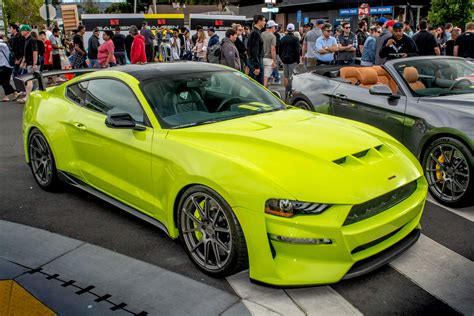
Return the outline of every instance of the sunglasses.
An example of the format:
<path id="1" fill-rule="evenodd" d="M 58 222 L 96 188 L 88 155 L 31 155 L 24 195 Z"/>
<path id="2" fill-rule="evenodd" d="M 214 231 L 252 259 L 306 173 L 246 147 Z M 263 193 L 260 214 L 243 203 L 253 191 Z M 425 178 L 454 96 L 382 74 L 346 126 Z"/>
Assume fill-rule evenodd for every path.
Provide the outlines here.
<path id="1" fill-rule="evenodd" d="M 244 29 L 238 29 L 238 31 L 244 31 Z"/>
<path id="2" fill-rule="evenodd" d="M 327 29 L 323 31 L 331 32 L 333 30 L 331 29 Z"/>

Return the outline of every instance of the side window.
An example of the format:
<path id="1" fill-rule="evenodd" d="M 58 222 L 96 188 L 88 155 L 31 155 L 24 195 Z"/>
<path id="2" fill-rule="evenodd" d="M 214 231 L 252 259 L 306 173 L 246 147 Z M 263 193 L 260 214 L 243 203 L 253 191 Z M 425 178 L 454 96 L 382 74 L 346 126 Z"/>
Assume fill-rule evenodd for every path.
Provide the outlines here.
<path id="1" fill-rule="evenodd" d="M 87 94 L 84 106 L 85 108 L 105 114 L 110 110 L 114 109 L 125 112 L 130 114 L 137 123 L 143 124 L 145 120 L 143 111 L 138 101 L 130 88 L 123 83 L 116 80 L 108 79 L 97 79 L 93 80 L 90 80 L 87 89 Z"/>
<path id="2" fill-rule="evenodd" d="M 76 84 L 71 85 L 67 88 L 67 92 L 66 93 L 68 98 L 79 105 L 83 106 L 85 102 L 85 100 L 87 89 L 88 81 L 83 81 Z"/>

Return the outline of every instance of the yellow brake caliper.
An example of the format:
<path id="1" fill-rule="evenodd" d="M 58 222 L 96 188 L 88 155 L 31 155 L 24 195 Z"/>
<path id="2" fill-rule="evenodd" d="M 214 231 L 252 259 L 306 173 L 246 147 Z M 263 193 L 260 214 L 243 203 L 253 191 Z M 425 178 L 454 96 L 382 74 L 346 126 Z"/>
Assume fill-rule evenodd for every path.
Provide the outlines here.
<path id="1" fill-rule="evenodd" d="M 202 239 L 203 233 L 201 231 L 197 230 L 194 233 L 198 241 Z M 202 219 L 198 210 L 196 209 L 193 215 L 195 216 L 195 218 L 201 221 L 202 221 Z M 204 202 L 202 202 L 198 204 L 202 207 L 203 210 L 204 208 Z M 194 228 L 198 228 L 198 227 L 197 223 L 193 222 Z"/>
<path id="2" fill-rule="evenodd" d="M 438 181 L 442 180 L 443 178 L 443 173 L 439 164 L 436 164 L 436 168 L 435 166 L 436 172 L 436 177 Z M 441 163 L 443 163 L 445 162 L 443 153 L 438 157 L 438 161 Z"/>

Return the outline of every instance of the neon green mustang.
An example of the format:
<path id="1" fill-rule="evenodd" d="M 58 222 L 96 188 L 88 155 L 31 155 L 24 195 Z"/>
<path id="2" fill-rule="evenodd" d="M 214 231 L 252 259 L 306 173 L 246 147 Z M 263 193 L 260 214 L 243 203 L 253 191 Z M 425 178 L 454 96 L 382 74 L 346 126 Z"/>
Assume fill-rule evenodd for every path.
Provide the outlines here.
<path id="1" fill-rule="evenodd" d="M 251 280 L 274 285 L 291 286 L 332 283 L 369 272 L 385 264 L 411 246 L 420 236 L 420 220 L 427 191 L 427 184 L 417 159 L 403 146 L 388 134 L 365 124 L 286 106 L 280 99 L 241 73 L 219 65 L 195 63 L 168 64 L 118 67 L 80 75 L 61 85 L 44 89 L 41 76 L 38 89 L 31 94 L 24 110 L 23 123 L 25 154 L 35 179 L 43 189 L 50 190 L 65 182 L 85 190 L 161 228 L 172 238 L 180 238 L 188 255 L 197 266 L 210 275 L 223 277 L 249 267 Z"/>

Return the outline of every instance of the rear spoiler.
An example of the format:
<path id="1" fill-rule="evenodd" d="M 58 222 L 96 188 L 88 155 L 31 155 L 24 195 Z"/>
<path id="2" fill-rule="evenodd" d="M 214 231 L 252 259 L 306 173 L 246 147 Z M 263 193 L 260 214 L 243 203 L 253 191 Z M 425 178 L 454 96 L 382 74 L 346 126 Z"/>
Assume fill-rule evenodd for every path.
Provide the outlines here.
<path id="1" fill-rule="evenodd" d="M 26 92 L 26 86 L 27 82 L 32 80 L 36 80 L 37 82 L 38 89 L 43 91 L 46 90 L 46 84 L 43 78 L 49 78 L 49 77 L 65 75 L 70 74 L 74 75 L 79 75 L 96 71 L 99 69 L 87 69 L 74 69 L 55 71 L 51 71 L 40 73 L 38 70 L 30 74 L 26 74 L 18 77 L 13 78 L 16 90 L 20 92 Z"/>

